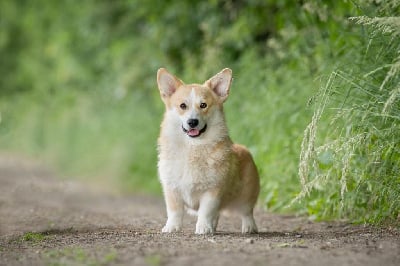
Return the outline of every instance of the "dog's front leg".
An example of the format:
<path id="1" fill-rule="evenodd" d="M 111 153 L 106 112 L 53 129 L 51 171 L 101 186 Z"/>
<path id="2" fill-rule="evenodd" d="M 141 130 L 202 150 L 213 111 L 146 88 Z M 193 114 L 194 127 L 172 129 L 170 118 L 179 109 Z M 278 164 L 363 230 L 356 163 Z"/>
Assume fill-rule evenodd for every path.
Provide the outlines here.
<path id="1" fill-rule="evenodd" d="M 216 195 L 218 194 L 211 192 L 207 192 L 200 198 L 200 204 L 198 214 L 198 219 L 196 225 L 196 229 L 195 234 L 211 234 L 215 233 L 219 214 L 219 210 L 220 200 Z"/>
<path id="2" fill-rule="evenodd" d="M 182 227 L 183 218 L 184 210 L 184 204 L 183 200 L 179 195 L 179 193 L 176 193 L 174 190 L 164 186 L 164 194 L 167 211 L 167 217 L 168 215 L 167 221 L 165 225 L 162 229 L 162 232 L 166 233 L 170 233 L 176 231 L 180 231 Z"/>

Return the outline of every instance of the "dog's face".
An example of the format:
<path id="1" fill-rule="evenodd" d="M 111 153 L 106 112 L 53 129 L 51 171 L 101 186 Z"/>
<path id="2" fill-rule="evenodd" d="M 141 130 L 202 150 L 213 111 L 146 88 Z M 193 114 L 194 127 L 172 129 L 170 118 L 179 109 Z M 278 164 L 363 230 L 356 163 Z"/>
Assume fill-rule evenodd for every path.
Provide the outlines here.
<path id="1" fill-rule="evenodd" d="M 161 96 L 165 104 L 168 111 L 172 112 L 179 118 L 181 125 L 181 129 L 183 133 L 192 138 L 199 137 L 206 132 L 209 125 L 208 121 L 211 121 L 216 110 L 222 110 L 222 104 L 228 97 L 232 76 L 232 71 L 226 68 L 208 80 L 203 84 L 185 84 L 179 79 L 172 75 L 165 69 L 161 68 L 157 74 L 157 81 Z"/>

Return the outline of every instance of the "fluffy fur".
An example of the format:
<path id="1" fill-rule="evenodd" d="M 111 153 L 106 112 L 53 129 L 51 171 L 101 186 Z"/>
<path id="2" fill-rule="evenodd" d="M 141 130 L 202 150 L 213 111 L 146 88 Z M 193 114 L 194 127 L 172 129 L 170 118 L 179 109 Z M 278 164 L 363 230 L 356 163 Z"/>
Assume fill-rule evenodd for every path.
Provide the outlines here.
<path id="1" fill-rule="evenodd" d="M 230 69 L 225 69 L 208 80 L 203 84 L 185 84 L 162 67 L 157 74 L 157 81 L 161 97 L 166 107 L 165 113 L 158 142 L 159 158 L 158 166 L 159 176 L 163 189 L 168 218 L 162 231 L 167 233 L 181 230 L 185 208 L 196 212 L 198 216 L 195 234 L 215 233 L 220 212 L 224 211 L 239 215 L 242 220 L 242 233 L 254 233 L 258 231 L 253 215 L 253 209 L 259 193 L 259 176 L 250 152 L 243 146 L 233 143 L 229 137 L 223 110 L 223 104 L 228 97 L 232 78 L 232 73 Z"/>

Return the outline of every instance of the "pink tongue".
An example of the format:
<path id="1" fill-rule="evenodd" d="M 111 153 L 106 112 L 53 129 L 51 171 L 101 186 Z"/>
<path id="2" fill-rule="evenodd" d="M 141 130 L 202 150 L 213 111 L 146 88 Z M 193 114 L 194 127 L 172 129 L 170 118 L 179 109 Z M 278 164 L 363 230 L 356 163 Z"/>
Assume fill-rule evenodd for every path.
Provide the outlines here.
<path id="1" fill-rule="evenodd" d="M 198 133 L 200 133 L 198 129 L 191 129 L 188 131 L 188 135 L 191 136 L 196 136 L 200 134 Z"/>

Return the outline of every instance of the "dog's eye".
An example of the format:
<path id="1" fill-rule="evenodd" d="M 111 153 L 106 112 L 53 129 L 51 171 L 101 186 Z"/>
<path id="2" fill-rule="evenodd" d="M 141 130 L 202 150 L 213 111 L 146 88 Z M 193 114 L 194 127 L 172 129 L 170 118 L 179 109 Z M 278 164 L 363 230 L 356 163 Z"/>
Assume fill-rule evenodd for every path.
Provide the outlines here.
<path id="1" fill-rule="evenodd" d="M 201 103 L 200 105 L 200 109 L 201 108 L 203 109 L 207 107 L 207 104 L 205 103 Z"/>
<path id="2" fill-rule="evenodd" d="M 181 103 L 180 106 L 181 109 L 184 110 L 188 107 L 187 106 L 185 103 Z"/>

